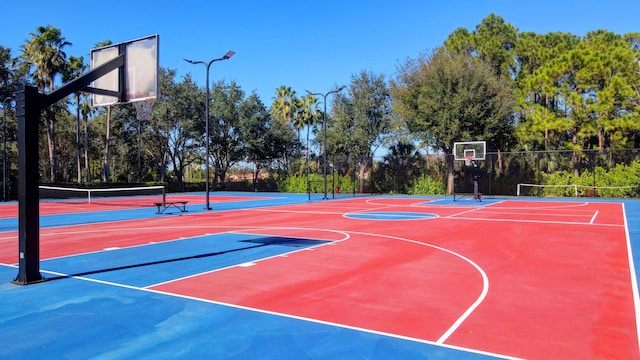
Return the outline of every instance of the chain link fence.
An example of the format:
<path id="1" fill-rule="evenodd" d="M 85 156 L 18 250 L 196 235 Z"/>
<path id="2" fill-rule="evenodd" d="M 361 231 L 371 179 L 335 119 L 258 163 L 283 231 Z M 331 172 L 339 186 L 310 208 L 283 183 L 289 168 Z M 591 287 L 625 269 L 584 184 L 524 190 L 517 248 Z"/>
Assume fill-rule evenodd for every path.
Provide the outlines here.
<path id="1" fill-rule="evenodd" d="M 610 197 L 640 197 L 640 149 L 624 149 L 626 150 L 585 151 L 488 152 L 484 161 L 477 161 L 477 174 L 473 166 L 468 166 L 462 161 L 453 161 L 453 155 L 436 154 L 405 156 L 383 156 L 367 158 L 344 156 L 327 157 L 326 178 L 322 159 L 294 162 L 284 171 L 261 170 L 261 178 L 254 180 L 245 176 L 242 180 L 227 178 L 225 188 L 235 190 L 292 192 L 338 196 L 366 194 L 450 195 L 455 194 L 474 193 L 474 174 L 478 176 L 479 192 L 485 196 L 587 196 Z"/>

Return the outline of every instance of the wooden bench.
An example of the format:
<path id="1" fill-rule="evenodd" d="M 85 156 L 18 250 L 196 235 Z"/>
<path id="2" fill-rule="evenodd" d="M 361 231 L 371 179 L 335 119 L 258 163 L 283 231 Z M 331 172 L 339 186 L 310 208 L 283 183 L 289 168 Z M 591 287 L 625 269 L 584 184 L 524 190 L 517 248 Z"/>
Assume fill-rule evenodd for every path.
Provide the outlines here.
<path id="1" fill-rule="evenodd" d="M 158 207 L 157 215 L 162 213 L 166 210 L 171 207 L 175 207 L 176 208 L 182 212 L 187 212 L 186 207 L 186 203 L 187 205 L 188 201 L 167 201 L 163 202 L 158 202 L 154 205 Z"/>

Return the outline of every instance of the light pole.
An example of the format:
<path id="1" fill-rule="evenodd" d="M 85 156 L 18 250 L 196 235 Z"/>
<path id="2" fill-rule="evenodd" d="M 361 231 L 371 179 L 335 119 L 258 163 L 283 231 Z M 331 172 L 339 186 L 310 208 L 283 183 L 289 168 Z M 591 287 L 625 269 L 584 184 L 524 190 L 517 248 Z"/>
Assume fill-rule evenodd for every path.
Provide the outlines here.
<path id="1" fill-rule="evenodd" d="M 3 158 L 2 167 L 3 171 L 2 178 L 3 185 L 2 194 L 2 200 L 7 202 L 7 173 L 6 169 L 7 161 L 7 151 L 6 128 L 6 123 L 7 103 L 13 98 L 8 97 L 3 100 L 3 124 L 2 128 L 3 132 Z"/>
<path id="2" fill-rule="evenodd" d="M 327 96 L 334 93 L 337 93 L 346 88 L 344 85 L 339 88 L 328 92 L 324 94 L 320 93 L 312 93 L 308 90 L 304 90 L 309 94 L 315 96 L 322 96 L 324 105 L 323 118 L 323 134 L 324 138 L 323 147 L 323 157 L 324 169 L 323 173 L 324 183 L 324 195 L 323 200 L 328 200 L 327 193 L 327 157 L 326 159 L 327 152 L 326 148 L 327 148 L 326 143 L 327 139 L 326 126 L 326 122 Z"/>
<path id="3" fill-rule="evenodd" d="M 209 167 L 209 70 L 212 63 L 218 61 L 225 60 L 230 58 L 236 53 L 233 51 L 228 51 L 223 57 L 214 59 L 208 62 L 200 61 L 196 61 L 185 59 L 184 60 L 192 64 L 201 64 L 205 65 L 206 69 L 206 89 L 205 112 L 205 138 L 206 156 L 205 160 L 206 172 L 206 179 L 205 183 L 206 201 L 205 210 L 211 210 L 210 204 L 209 193 L 209 176 L 210 172 Z"/>

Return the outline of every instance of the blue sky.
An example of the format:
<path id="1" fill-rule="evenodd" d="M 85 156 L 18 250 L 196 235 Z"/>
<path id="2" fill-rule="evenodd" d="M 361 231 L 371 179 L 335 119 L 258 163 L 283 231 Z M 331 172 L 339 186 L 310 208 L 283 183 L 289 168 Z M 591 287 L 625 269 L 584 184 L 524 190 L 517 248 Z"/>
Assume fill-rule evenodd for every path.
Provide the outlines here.
<path id="1" fill-rule="evenodd" d="M 212 64 L 211 81 L 236 81 L 246 93 L 256 92 L 267 106 L 271 104 L 275 89 L 281 85 L 288 85 L 301 96 L 307 89 L 313 92 L 325 92 L 344 84 L 348 85 L 352 76 L 364 70 L 393 77 L 398 63 L 441 45 L 449 34 L 460 26 L 471 30 L 492 12 L 499 15 L 520 30 L 541 33 L 560 31 L 581 35 L 591 30 L 604 29 L 621 34 L 640 30 L 640 0 L 594 1 L 555 1 L 461 0 L 455 1 L 399 0 L 393 1 L 363 0 L 287 1 L 265 0 L 185 0 L 179 1 L 119 0 L 82 2 L 39 0 L 3 1 L 0 25 L 0 45 L 11 48 L 13 57 L 18 55 L 20 47 L 38 25 L 52 25 L 61 29 L 63 36 L 74 45 L 66 49 L 67 55 L 88 57 L 89 52 L 99 41 L 110 40 L 116 43 L 156 33 L 160 35 L 160 66 L 177 70 L 179 79 L 189 72 L 200 86 L 205 86 L 205 67 L 185 63 L 184 58 L 208 61 L 222 56 L 230 49 L 237 53 L 232 59 Z"/>

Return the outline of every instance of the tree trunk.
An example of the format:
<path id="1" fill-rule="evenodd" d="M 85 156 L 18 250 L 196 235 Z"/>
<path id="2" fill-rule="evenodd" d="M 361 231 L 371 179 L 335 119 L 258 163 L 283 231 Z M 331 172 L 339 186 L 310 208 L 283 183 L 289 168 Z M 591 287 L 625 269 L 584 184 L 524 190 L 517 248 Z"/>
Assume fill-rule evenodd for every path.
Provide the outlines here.
<path id="1" fill-rule="evenodd" d="M 166 166 L 163 165 L 166 164 L 168 153 L 165 146 L 165 150 L 163 153 L 162 159 L 162 163 L 160 167 L 160 182 L 165 182 L 166 176 Z"/>
<path id="2" fill-rule="evenodd" d="M 50 181 L 54 184 L 56 181 L 56 167 L 55 144 L 55 134 L 54 121 L 53 119 L 54 115 L 51 110 L 45 111 L 47 132 L 47 142 L 49 155 L 50 167 Z"/>
<path id="3" fill-rule="evenodd" d="M 454 165 L 453 167 L 454 158 L 453 154 L 448 154 L 444 157 L 446 157 L 447 166 L 448 170 L 447 185 L 447 194 L 449 195 L 453 195 L 454 193 Z"/>
<path id="4" fill-rule="evenodd" d="M 361 162 L 359 168 L 359 176 L 360 180 L 359 187 L 359 191 L 361 194 L 364 193 L 364 177 L 367 166 L 368 165 L 364 162 Z M 373 191 L 373 185 L 371 190 Z"/>
<path id="5" fill-rule="evenodd" d="M 85 114 L 84 119 L 84 152 L 85 164 L 86 176 L 85 181 L 87 184 L 90 180 L 90 171 L 88 155 L 88 118 Z"/>
<path id="6" fill-rule="evenodd" d="M 579 154 L 577 150 L 573 150 L 572 155 L 573 164 L 574 176 L 579 177 L 580 175 L 580 158 Z M 576 133 L 577 129 L 574 129 L 574 133 L 572 141 L 574 145 L 577 145 L 577 137 Z"/>
<path id="7" fill-rule="evenodd" d="M 107 110 L 106 131 L 105 138 L 104 161 L 103 168 L 104 180 L 105 184 L 110 182 L 109 173 L 109 149 L 110 127 L 111 107 L 107 105 Z"/>
<path id="8" fill-rule="evenodd" d="M 261 162 L 257 160 L 254 163 L 253 180 L 252 189 L 254 192 L 257 191 L 256 184 L 257 180 L 260 170 L 261 166 Z"/>

